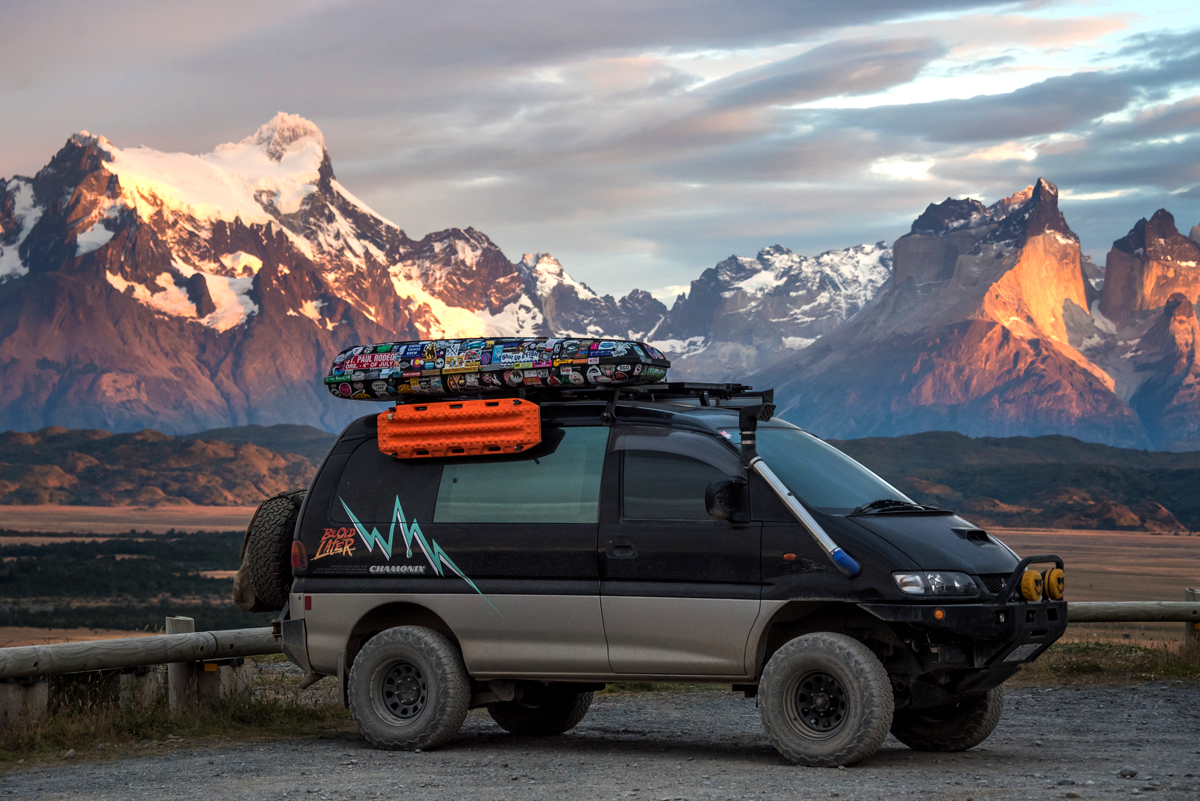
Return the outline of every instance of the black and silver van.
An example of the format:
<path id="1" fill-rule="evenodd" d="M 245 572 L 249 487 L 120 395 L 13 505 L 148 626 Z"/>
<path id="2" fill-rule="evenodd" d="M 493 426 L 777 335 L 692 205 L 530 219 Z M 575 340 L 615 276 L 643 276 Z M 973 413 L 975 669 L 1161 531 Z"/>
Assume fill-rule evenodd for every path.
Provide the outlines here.
<path id="1" fill-rule="evenodd" d="M 594 691 L 613 681 L 723 682 L 755 699 L 767 734 L 784 758 L 805 765 L 845 766 L 871 756 L 889 732 L 914 749 L 962 751 L 984 741 L 997 725 L 1003 706 L 1002 683 L 1061 636 L 1067 623 L 1061 560 L 1054 556 L 1019 557 L 998 539 L 949 511 L 919 505 L 867 469 L 816 437 L 771 415 L 770 395 L 737 385 L 659 384 L 599 392 L 540 396 L 541 443 L 517 454 L 398 459 L 380 450 L 377 415 L 362 417 L 342 432 L 307 492 L 266 501 L 248 535 L 247 561 L 261 605 L 287 608 L 280 622 L 286 655 L 310 677 L 334 676 L 365 739 L 382 748 L 431 749 L 454 737 L 470 708 L 485 706 L 497 723 L 512 733 L 554 736 L 583 719 Z"/>

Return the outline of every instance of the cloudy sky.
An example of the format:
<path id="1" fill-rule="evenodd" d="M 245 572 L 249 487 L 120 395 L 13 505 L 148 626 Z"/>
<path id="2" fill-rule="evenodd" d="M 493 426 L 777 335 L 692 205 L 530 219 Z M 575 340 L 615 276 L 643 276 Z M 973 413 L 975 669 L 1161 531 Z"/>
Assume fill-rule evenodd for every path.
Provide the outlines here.
<path id="1" fill-rule="evenodd" d="M 621 293 L 636 285 L 666 298 L 700 272 L 731 253 L 749 255 L 775 242 L 807 254 L 864 242 L 896 239 L 928 202 L 969 195 L 989 203 L 1044 176 L 1059 185 L 1068 221 L 1096 260 L 1140 217 L 1166 206 L 1185 232 L 1200 221 L 1200 3 L 1169 0 L 973 4 L 940 0 L 754 0 L 606 0 L 602 2 L 270 0 L 188 3 L 0 0 L 0 176 L 35 173 L 74 130 L 104 134 L 117 145 L 199 153 L 249 134 L 279 110 L 300 114 L 321 126 L 341 183 L 415 237 L 440 228 L 471 225 L 487 233 L 515 260 L 524 251 L 552 251 L 571 273 L 602 291 Z"/>

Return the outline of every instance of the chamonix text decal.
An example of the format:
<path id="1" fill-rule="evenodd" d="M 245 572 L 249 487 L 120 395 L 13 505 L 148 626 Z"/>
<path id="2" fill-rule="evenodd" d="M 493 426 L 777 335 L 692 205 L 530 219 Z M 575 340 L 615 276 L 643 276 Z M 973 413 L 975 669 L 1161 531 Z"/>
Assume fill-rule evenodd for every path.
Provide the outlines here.
<path id="1" fill-rule="evenodd" d="M 395 531 L 398 524 L 403 537 L 406 550 L 406 558 L 412 558 L 413 553 L 412 544 L 415 540 L 436 575 L 445 576 L 443 566 L 463 580 L 491 606 L 499 614 L 490 601 L 441 548 L 435 540 L 427 540 L 415 519 L 410 525 L 406 521 L 398 495 L 395 500 L 393 515 L 386 540 L 377 528 L 373 528 L 368 532 L 346 503 L 339 497 L 340 501 L 368 552 L 374 552 L 376 544 L 387 560 L 392 558 Z"/>

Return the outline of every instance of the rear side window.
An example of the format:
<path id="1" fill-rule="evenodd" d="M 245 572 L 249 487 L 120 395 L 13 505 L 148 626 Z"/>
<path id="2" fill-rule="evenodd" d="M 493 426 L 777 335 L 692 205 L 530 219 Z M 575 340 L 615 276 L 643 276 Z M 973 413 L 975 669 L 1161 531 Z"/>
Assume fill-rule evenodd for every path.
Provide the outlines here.
<path id="1" fill-rule="evenodd" d="M 712 520 L 705 508 L 705 491 L 712 481 L 730 478 L 725 472 L 703 461 L 679 454 L 644 450 L 625 450 L 622 482 L 623 514 L 624 519 L 647 520 Z"/>
<path id="2" fill-rule="evenodd" d="M 401 504 L 407 520 L 428 521 L 433 513 L 433 502 L 442 467 L 439 460 L 397 459 L 380 452 L 376 440 L 365 440 L 354 452 L 343 471 L 330 513 L 333 521 L 346 524 L 351 522 L 350 514 L 362 523 L 382 524 L 394 521 L 397 503 Z"/>
<path id="3" fill-rule="evenodd" d="M 449 459 L 444 461 L 433 519 L 435 523 L 526 523 L 593 524 L 598 522 L 600 483 L 609 430 L 605 427 L 544 428 L 542 444 L 519 457 L 476 459 Z"/>

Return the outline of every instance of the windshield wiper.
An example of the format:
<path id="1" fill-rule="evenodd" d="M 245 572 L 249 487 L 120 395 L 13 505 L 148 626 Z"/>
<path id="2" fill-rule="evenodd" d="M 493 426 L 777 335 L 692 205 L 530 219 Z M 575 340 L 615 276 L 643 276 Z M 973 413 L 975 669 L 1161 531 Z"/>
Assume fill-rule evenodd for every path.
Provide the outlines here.
<path id="1" fill-rule="evenodd" d="M 873 501 L 853 509 L 850 515 L 908 512 L 942 511 L 932 507 L 923 506 L 909 501 L 903 501 L 895 499 L 886 498 Z"/>

